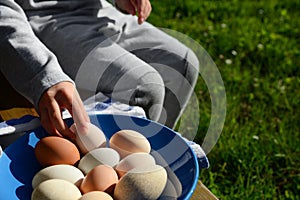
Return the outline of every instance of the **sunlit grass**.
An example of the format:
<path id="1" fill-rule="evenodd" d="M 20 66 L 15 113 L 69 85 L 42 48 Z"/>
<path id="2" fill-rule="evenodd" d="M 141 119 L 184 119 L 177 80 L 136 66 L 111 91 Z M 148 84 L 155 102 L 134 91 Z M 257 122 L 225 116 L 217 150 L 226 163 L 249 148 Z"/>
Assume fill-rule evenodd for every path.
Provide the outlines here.
<path id="1" fill-rule="evenodd" d="M 212 166 L 207 170 L 203 170 L 200 177 L 204 184 L 222 199 L 300 199 L 299 193 L 300 189 L 300 132 L 299 128 L 300 120 L 300 47 L 300 2 L 295 0 L 246 1 L 232 0 L 223 1 L 219 0 L 166 0 L 162 1 L 152 0 L 153 12 L 149 21 L 157 26 L 176 30 L 187 35 L 199 43 L 210 55 L 220 71 L 225 85 L 227 100 L 227 106 L 226 119 L 222 133 L 215 147 L 208 155 Z M 211 113 L 209 93 L 204 82 L 200 77 L 196 88 L 196 92 L 200 105 L 200 124 L 195 141 L 201 144 L 208 127 Z"/>

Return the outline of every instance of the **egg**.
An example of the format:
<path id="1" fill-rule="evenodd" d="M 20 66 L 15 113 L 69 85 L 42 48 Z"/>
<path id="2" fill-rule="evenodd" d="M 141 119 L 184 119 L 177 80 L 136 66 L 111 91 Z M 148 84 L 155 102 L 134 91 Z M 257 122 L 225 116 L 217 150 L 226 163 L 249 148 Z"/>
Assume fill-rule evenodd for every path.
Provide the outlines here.
<path id="1" fill-rule="evenodd" d="M 69 128 L 75 133 L 76 137 L 75 142 L 77 145 L 79 149 L 82 154 L 85 154 L 90 151 L 97 148 L 106 146 L 106 139 L 105 135 L 102 131 L 102 130 L 98 128 L 98 127 L 91 123 L 88 123 L 88 131 L 85 133 L 79 133 L 76 128 L 76 124 L 75 123 Z"/>
<path id="2" fill-rule="evenodd" d="M 31 196 L 31 200 L 77 200 L 82 196 L 80 190 L 73 184 L 68 181 L 60 179 L 52 179 L 45 181 L 38 185 L 33 191 Z"/>
<path id="3" fill-rule="evenodd" d="M 120 154 L 121 158 L 123 158 L 132 153 L 142 152 L 149 153 L 150 153 L 151 149 L 151 146 L 147 138 L 140 133 L 136 131 L 132 130 L 121 130 L 117 132 L 110 138 L 109 142 L 109 146 L 114 149 Z"/>
<path id="4" fill-rule="evenodd" d="M 47 167 L 41 170 L 37 173 L 35 175 L 32 180 L 32 187 L 35 188 L 42 182 L 43 182 L 50 179 L 62 179 L 70 182 L 76 185 L 80 185 L 78 184 L 83 180 L 84 176 L 84 175 L 82 172 L 82 171 L 75 167 L 70 165 L 61 164 L 59 165 L 55 165 Z"/>
<path id="5" fill-rule="evenodd" d="M 155 165 L 155 160 L 150 154 L 146 153 L 132 153 L 121 160 L 115 168 L 119 176 L 120 177 L 121 177 L 126 173 L 132 169 L 135 168 L 140 167 L 144 167 L 148 166 Z"/>
<path id="6" fill-rule="evenodd" d="M 161 197 L 167 198 L 170 199 L 176 199 L 181 196 L 182 192 L 182 186 L 180 181 L 176 175 L 168 165 L 165 169 L 167 171 L 168 177 L 167 183 L 165 188 L 161 195 Z"/>
<path id="7" fill-rule="evenodd" d="M 114 167 L 119 163 L 120 159 L 119 153 L 114 150 L 115 149 L 107 148 L 97 148 L 84 155 L 79 162 L 78 167 L 81 170 L 86 174 L 92 169 L 96 166 L 101 164 L 108 165 L 112 167 Z"/>
<path id="8" fill-rule="evenodd" d="M 85 176 L 80 186 L 80 188 L 83 194 L 93 191 L 101 191 L 106 192 L 110 194 L 112 194 L 115 186 L 118 181 L 118 177 L 116 171 L 111 167 L 107 165 L 99 165 L 95 167 Z"/>
<path id="9" fill-rule="evenodd" d="M 91 191 L 93 192 L 89 192 L 83 195 L 79 200 L 113 200 L 113 198 L 108 194 L 104 192 L 98 191 Z"/>
<path id="10" fill-rule="evenodd" d="M 157 165 L 152 166 L 135 168 L 126 173 L 119 181 L 115 187 L 114 195 L 114 199 L 119 200 L 141 200 L 139 199 L 155 200 L 159 198 L 165 187 L 167 180 L 167 173 L 165 169 L 161 166 Z"/>
<path id="11" fill-rule="evenodd" d="M 60 164 L 64 164 L 75 165 L 80 159 L 80 155 L 79 151 L 75 145 L 70 141 L 64 138 L 59 137 L 55 136 L 49 136 L 41 139 L 40 140 L 36 145 L 34 151 L 36 157 L 40 164 L 45 167 L 48 166 Z"/>
<path id="12" fill-rule="evenodd" d="M 152 150 L 151 154 L 155 159 L 157 164 L 164 167 L 167 173 L 168 177 L 167 183 L 161 195 L 161 198 L 166 199 L 176 199 L 181 196 L 182 192 L 182 185 L 179 179 L 172 169 L 170 167 L 166 160 L 164 159 L 158 151 Z M 179 167 L 178 165 L 177 167 Z"/>
<path id="13" fill-rule="evenodd" d="M 160 199 L 167 200 L 177 200 L 180 195 L 178 195 L 177 190 L 173 183 L 168 179 L 165 187 L 161 195 L 160 194 Z"/>

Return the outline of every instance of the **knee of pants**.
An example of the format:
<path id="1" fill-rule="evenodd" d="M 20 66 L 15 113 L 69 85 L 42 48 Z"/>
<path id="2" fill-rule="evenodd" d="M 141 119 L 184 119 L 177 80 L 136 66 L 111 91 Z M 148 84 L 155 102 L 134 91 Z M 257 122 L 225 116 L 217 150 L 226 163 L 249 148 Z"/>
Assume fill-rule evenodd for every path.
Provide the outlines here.
<path id="1" fill-rule="evenodd" d="M 192 86 L 195 85 L 196 82 L 198 78 L 199 74 L 199 60 L 195 53 L 190 49 L 187 49 L 186 58 L 185 57 L 186 63 L 186 70 L 185 77 L 187 80 Z"/>
<path id="2" fill-rule="evenodd" d="M 152 71 L 145 74 L 138 80 L 138 84 L 137 89 L 133 97 L 133 101 L 135 105 L 142 107 L 145 111 L 148 118 L 152 120 L 157 121 L 159 118 L 162 111 L 164 99 L 165 97 L 165 86 L 163 81 L 159 73 L 155 71 Z"/>

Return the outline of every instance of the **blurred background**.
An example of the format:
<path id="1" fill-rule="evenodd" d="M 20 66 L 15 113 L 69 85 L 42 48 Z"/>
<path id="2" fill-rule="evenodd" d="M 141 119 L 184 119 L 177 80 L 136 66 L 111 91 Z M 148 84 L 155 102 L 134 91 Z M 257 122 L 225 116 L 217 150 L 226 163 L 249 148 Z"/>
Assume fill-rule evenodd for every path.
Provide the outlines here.
<path id="1" fill-rule="evenodd" d="M 299 128 L 300 120 L 300 29 L 300 0 L 243 0 L 151 0 L 153 11 L 148 21 L 158 27 L 175 30 L 188 36 L 201 45 L 209 54 L 218 68 L 222 77 L 226 92 L 226 118 L 222 132 L 218 141 L 208 156 L 211 165 L 209 169 L 201 171 L 200 179 L 213 193 L 221 199 L 293 199 L 300 199 L 300 132 Z M 200 123 L 194 140 L 201 145 L 210 123 L 211 111 L 211 98 L 205 83 L 200 75 L 195 92 L 199 103 Z"/>

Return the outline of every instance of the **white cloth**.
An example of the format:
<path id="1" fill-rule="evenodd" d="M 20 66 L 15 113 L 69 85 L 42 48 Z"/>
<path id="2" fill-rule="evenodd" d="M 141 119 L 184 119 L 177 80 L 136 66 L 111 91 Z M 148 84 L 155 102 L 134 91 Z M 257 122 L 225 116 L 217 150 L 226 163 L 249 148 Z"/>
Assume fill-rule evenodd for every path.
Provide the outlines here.
<path id="1" fill-rule="evenodd" d="M 129 106 L 125 104 L 118 102 L 114 102 L 109 99 L 103 99 L 103 98 L 99 96 L 97 97 L 93 97 L 93 99 L 87 99 L 84 103 L 86 109 L 89 114 L 116 114 L 132 116 L 146 118 L 145 113 L 142 108 L 135 106 Z M 8 135 L 31 130 L 36 128 L 40 126 L 39 118 L 30 115 L 26 115 L 18 119 L 14 119 L 3 122 L 0 123 L 0 136 Z M 197 157 L 200 168 L 209 168 L 209 162 L 205 154 L 200 145 L 181 136 L 187 143 L 191 148 Z M 67 118 L 71 116 L 68 112 L 64 112 L 62 117 Z M 0 158 L 3 152 L 0 145 Z M 94 100 L 99 100 L 101 98 L 101 102 Z"/>

